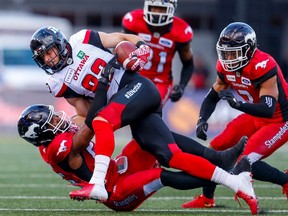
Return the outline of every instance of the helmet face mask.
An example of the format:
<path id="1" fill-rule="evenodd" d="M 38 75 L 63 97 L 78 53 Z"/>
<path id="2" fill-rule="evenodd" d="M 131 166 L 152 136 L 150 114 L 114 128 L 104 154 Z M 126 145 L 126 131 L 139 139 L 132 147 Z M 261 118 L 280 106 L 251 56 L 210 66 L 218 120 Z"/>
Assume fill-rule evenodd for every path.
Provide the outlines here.
<path id="1" fill-rule="evenodd" d="M 165 26 L 173 22 L 174 15 L 177 7 L 177 0 L 145 0 L 144 5 L 144 19 L 147 24 L 154 27 L 158 27 Z"/>
<path id="2" fill-rule="evenodd" d="M 72 124 L 66 113 L 63 111 L 58 112 L 54 112 L 54 107 L 50 105 L 38 104 L 27 107 L 22 113 L 19 118 L 18 123 L 18 132 L 20 136 L 27 141 L 35 146 L 48 145 L 54 138 L 57 134 L 62 133 L 68 130 Z"/>
<path id="3" fill-rule="evenodd" d="M 255 51 L 256 51 L 257 45 L 256 35 L 254 31 L 250 26 L 245 23 L 240 22 L 236 22 L 228 25 L 221 33 L 218 41 L 216 47 L 218 58 L 221 63 L 223 67 L 226 71 L 234 71 L 238 70 L 247 65 L 253 56 Z"/>
<path id="4" fill-rule="evenodd" d="M 67 45 L 68 47 L 68 42 L 64 34 L 60 31 L 54 27 L 48 26 L 49 27 L 44 27 L 37 30 L 33 35 L 30 42 L 30 47 L 33 54 L 32 57 L 39 67 L 43 69 L 49 76 L 59 71 L 66 66 L 67 61 L 68 57 L 68 52 Z M 58 61 L 57 62 L 55 58 L 51 60 L 54 64 L 44 62 L 43 55 L 47 52 L 52 49 L 53 49 Z"/>

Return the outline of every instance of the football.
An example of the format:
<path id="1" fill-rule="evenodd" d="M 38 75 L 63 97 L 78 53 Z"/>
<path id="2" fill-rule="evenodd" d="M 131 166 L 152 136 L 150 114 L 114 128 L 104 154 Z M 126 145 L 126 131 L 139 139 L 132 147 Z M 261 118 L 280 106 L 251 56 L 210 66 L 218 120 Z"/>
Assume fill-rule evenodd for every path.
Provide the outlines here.
<path id="1" fill-rule="evenodd" d="M 137 47 L 132 43 L 128 41 L 122 41 L 115 47 L 114 52 L 116 55 L 117 53 L 117 61 L 123 66 L 125 70 L 136 71 L 140 70 L 139 69 L 139 66 L 133 69 L 132 68 L 132 67 L 135 63 L 137 60 L 137 56 L 133 57 L 130 60 L 129 58 L 129 54 L 137 49 Z"/>

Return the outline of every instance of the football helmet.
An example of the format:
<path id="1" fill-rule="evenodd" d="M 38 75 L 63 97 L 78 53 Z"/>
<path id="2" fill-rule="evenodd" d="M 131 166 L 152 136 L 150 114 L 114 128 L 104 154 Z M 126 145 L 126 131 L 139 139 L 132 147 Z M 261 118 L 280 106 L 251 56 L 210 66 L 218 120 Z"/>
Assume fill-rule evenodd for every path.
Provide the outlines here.
<path id="1" fill-rule="evenodd" d="M 254 54 L 257 48 L 257 43 L 256 34 L 254 30 L 247 24 L 242 22 L 233 22 L 223 29 L 223 30 L 220 34 L 216 47 L 218 58 L 221 63 L 223 67 L 226 71 L 235 71 L 247 65 Z"/>
<path id="2" fill-rule="evenodd" d="M 35 146 L 40 146 L 42 145 L 47 146 L 54 138 L 57 134 L 62 133 L 68 130 L 72 123 L 65 112 L 63 111 L 58 112 L 54 112 L 54 107 L 50 105 L 40 104 L 36 104 L 26 108 L 21 114 L 18 121 L 18 132 L 20 136 L 27 141 Z M 53 116 L 60 118 L 56 121 L 52 121 Z"/>
<path id="3" fill-rule="evenodd" d="M 51 75 L 59 71 L 66 66 L 69 54 L 68 50 L 69 44 L 64 34 L 59 30 L 54 27 L 50 26 L 46 27 L 44 27 L 37 30 L 32 36 L 30 43 L 30 48 L 33 54 L 32 58 L 33 58 L 40 68 L 41 68 L 49 75 Z M 58 63 L 54 64 L 50 66 L 43 61 L 42 54 L 53 47 L 59 52 L 54 54 L 60 57 Z"/>
<path id="4" fill-rule="evenodd" d="M 145 0 L 144 5 L 144 19 L 147 24 L 155 27 L 164 26 L 169 24 L 173 22 L 174 15 L 177 7 L 177 0 Z M 153 7 L 154 9 L 155 7 L 160 8 L 164 8 L 162 9 L 166 11 L 160 12 L 153 11 Z"/>

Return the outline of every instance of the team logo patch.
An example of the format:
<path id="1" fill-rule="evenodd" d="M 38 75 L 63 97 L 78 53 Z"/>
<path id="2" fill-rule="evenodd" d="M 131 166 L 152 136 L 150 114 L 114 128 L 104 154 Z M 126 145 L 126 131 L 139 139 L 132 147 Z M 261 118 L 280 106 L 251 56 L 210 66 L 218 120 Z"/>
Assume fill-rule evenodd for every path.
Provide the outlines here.
<path id="1" fill-rule="evenodd" d="M 75 70 L 71 68 L 69 68 L 64 80 L 66 83 L 71 83 L 72 80 L 75 72 Z"/>
<path id="2" fill-rule="evenodd" d="M 68 141 L 66 140 L 62 140 L 62 143 L 61 141 L 60 146 L 58 150 L 57 154 L 58 156 L 61 152 L 65 152 L 67 150 L 67 146 L 65 146 L 65 143 Z"/>
<path id="3" fill-rule="evenodd" d="M 226 75 L 227 80 L 233 82 L 237 81 L 236 80 L 236 79 L 235 75 Z"/>
<path id="4" fill-rule="evenodd" d="M 255 67 L 256 71 L 258 68 L 259 67 L 263 69 L 265 69 L 267 65 L 267 62 L 270 60 L 268 59 L 266 60 L 265 60 L 256 64 Z"/>
<path id="5" fill-rule="evenodd" d="M 251 81 L 247 78 L 243 77 L 241 77 L 241 80 L 242 84 L 249 85 L 250 86 L 251 85 Z"/>
<path id="6" fill-rule="evenodd" d="M 80 50 L 77 55 L 78 58 L 83 59 L 83 58 L 85 55 L 85 53 L 84 52 Z"/>
<path id="7" fill-rule="evenodd" d="M 193 32 L 191 27 L 189 26 L 185 29 L 184 33 L 185 31 L 185 34 L 190 34 L 188 33 L 192 34 Z"/>
<path id="8" fill-rule="evenodd" d="M 173 41 L 168 39 L 164 38 L 161 37 L 159 41 L 159 44 L 163 46 L 171 48 L 173 45 Z"/>

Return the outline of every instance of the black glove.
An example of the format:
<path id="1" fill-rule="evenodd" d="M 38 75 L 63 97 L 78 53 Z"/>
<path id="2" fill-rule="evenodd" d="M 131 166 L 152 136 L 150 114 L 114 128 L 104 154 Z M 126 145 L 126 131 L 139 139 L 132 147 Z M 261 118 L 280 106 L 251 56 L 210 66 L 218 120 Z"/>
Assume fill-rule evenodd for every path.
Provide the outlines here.
<path id="1" fill-rule="evenodd" d="M 206 133 L 208 129 L 208 123 L 206 121 L 199 119 L 197 123 L 196 129 L 196 133 L 197 137 L 205 141 L 206 139 L 207 141 L 207 135 Z"/>
<path id="2" fill-rule="evenodd" d="M 222 99 L 227 101 L 231 107 L 237 109 L 241 106 L 241 102 L 236 99 L 231 91 L 225 90 L 221 90 L 219 93 L 219 97 Z"/>
<path id="3" fill-rule="evenodd" d="M 183 87 L 179 85 L 175 85 L 172 90 L 169 96 L 169 98 L 170 98 L 172 102 L 177 102 L 182 96 L 184 91 L 184 87 Z"/>
<path id="4" fill-rule="evenodd" d="M 107 85 L 110 81 L 110 75 L 113 74 L 115 69 L 120 69 L 120 64 L 119 66 L 116 62 L 117 58 L 117 53 L 107 64 L 103 70 L 101 72 L 101 76 L 98 80 L 98 81 L 103 83 Z"/>

